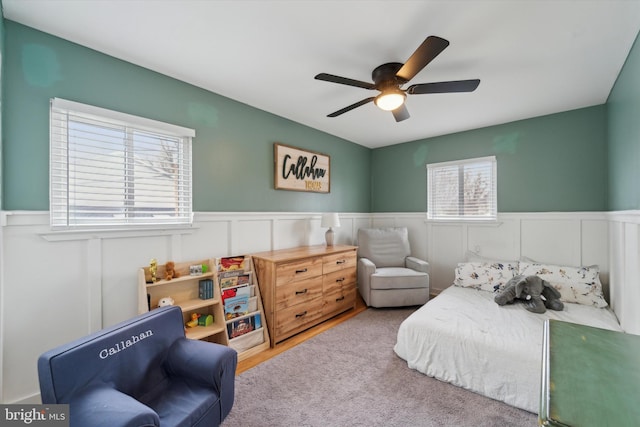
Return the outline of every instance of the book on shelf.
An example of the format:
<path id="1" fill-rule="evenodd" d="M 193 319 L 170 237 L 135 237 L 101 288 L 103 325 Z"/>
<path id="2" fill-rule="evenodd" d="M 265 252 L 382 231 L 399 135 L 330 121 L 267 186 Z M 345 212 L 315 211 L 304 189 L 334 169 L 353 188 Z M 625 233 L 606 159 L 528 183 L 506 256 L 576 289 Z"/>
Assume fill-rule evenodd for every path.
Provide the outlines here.
<path id="1" fill-rule="evenodd" d="M 211 279 L 202 279 L 200 280 L 199 281 L 199 298 L 202 299 L 210 299 L 214 297 L 213 284 L 213 280 Z"/>
<path id="2" fill-rule="evenodd" d="M 227 327 L 228 337 L 232 339 L 253 331 L 262 328 L 260 312 L 255 314 L 235 320 L 227 323 Z"/>
<path id="3" fill-rule="evenodd" d="M 247 294 L 251 297 L 252 290 L 252 286 L 248 285 L 242 285 L 228 288 L 221 290 L 221 299 L 224 305 L 225 299 L 235 297 L 239 295 L 243 295 Z"/>
<path id="4" fill-rule="evenodd" d="M 249 313 L 250 286 L 246 285 L 224 291 L 223 303 L 225 316 L 227 320 L 237 317 L 243 316 Z"/>
<path id="5" fill-rule="evenodd" d="M 219 279 L 219 283 L 221 288 L 225 288 L 242 285 L 248 284 L 252 284 L 251 276 L 251 272 L 246 272 L 243 270 L 238 270 L 234 271 L 226 272 L 220 274 Z M 230 273 L 232 274 L 225 275 L 225 273 Z"/>
<path id="6" fill-rule="evenodd" d="M 217 268 L 219 272 L 223 272 L 241 270 L 245 270 L 251 267 L 247 264 L 249 263 L 249 258 L 244 256 L 236 256 L 232 257 L 225 257 L 217 258 L 216 261 Z"/>

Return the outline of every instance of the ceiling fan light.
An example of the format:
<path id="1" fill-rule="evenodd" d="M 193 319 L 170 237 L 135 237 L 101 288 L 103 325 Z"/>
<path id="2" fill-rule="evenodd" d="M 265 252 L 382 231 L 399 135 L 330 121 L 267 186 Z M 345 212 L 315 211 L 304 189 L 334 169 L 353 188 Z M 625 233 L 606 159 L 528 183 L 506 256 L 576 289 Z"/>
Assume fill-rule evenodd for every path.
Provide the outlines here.
<path id="1" fill-rule="evenodd" d="M 399 107 L 404 103 L 406 97 L 405 93 L 399 90 L 392 90 L 383 92 L 375 98 L 374 102 L 379 108 L 386 111 L 390 111 L 394 110 Z"/>

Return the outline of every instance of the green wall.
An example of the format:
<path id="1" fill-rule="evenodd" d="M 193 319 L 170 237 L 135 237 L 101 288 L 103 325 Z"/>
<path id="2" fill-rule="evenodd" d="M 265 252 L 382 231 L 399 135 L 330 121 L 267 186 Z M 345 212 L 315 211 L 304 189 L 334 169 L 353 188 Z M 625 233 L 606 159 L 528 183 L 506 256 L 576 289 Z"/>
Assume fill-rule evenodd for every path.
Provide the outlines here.
<path id="1" fill-rule="evenodd" d="M 426 163 L 494 155 L 498 158 L 498 208 L 500 212 L 593 211 L 633 209 L 640 208 L 640 91 L 640 48 L 636 42 L 614 88 L 607 104 L 371 150 L 185 83 L 9 21 L 1 20 L 0 34 L 2 93 L 1 91 L 3 152 L 1 167 L 2 208 L 6 210 L 48 210 L 48 102 L 51 97 L 59 97 L 194 128 L 197 134 L 194 144 L 194 211 L 257 211 L 424 212 L 426 208 Z M 279 142 L 331 155 L 332 186 L 330 195 L 273 190 L 273 142 Z"/>
<path id="2" fill-rule="evenodd" d="M 640 44 L 637 37 L 624 66 L 620 73 L 607 102 L 608 112 L 608 133 L 609 167 L 610 176 L 609 187 L 608 209 L 612 211 L 640 209 Z"/>
<path id="3" fill-rule="evenodd" d="M 606 210 L 607 173 L 606 128 L 606 107 L 603 105 L 519 121 L 506 124 L 432 138 L 376 149 L 372 153 L 372 212 L 414 212 L 427 211 L 427 183 L 426 164 L 445 161 L 495 155 L 497 159 L 498 183 L 498 212 L 596 211 Z"/>
<path id="4" fill-rule="evenodd" d="M 5 19 L 4 101 L 7 107 L 3 109 L 4 136 L 3 179 L 3 210 L 49 210 L 49 170 L 49 98 L 58 97 L 193 128 L 197 131 L 193 146 L 194 211 L 286 211 L 309 212 L 319 211 L 368 212 L 370 208 L 370 150 L 366 148 L 151 71 L 80 46 Z M 273 142 L 278 142 L 327 154 L 331 157 L 331 193 L 325 194 L 273 190 Z"/>

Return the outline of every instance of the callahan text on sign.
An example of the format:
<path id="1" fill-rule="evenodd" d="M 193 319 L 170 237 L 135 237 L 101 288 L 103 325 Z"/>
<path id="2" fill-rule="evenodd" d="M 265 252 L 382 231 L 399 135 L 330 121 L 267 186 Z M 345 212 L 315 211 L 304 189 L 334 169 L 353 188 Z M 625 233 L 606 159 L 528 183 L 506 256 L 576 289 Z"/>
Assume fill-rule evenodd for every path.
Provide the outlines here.
<path id="1" fill-rule="evenodd" d="M 329 157 L 318 153 L 308 152 L 276 143 L 275 147 L 276 169 L 275 183 L 276 189 L 283 189 L 303 191 L 322 192 L 329 192 Z"/>

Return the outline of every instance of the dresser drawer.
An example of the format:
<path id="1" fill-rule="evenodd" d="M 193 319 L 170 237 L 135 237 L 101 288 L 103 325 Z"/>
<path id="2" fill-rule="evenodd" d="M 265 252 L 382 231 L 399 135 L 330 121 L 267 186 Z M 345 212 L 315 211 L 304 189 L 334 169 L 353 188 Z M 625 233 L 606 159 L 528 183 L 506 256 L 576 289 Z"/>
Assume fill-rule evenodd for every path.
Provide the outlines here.
<path id="1" fill-rule="evenodd" d="M 341 291 L 323 295 L 323 308 L 322 312 L 324 316 L 332 313 L 336 313 L 336 314 L 354 307 L 355 303 L 356 293 L 356 289 L 352 288 L 351 290 L 340 292 Z"/>
<path id="2" fill-rule="evenodd" d="M 356 271 L 355 267 L 350 269 L 341 270 L 326 274 L 323 277 L 323 290 L 324 294 L 347 290 L 353 288 L 356 282 Z"/>
<path id="3" fill-rule="evenodd" d="M 323 256 L 323 273 L 325 274 L 349 268 L 355 268 L 357 263 L 356 254 L 356 250 L 350 251 L 329 255 Z"/>
<path id="4" fill-rule="evenodd" d="M 323 297 L 319 297 L 300 306 L 295 306 L 277 311 L 276 316 L 275 328 L 277 337 L 281 335 L 310 323 L 319 318 L 323 315 Z"/>
<path id="5" fill-rule="evenodd" d="M 315 257 L 293 262 L 285 263 L 281 264 L 276 267 L 276 286 L 284 285 L 292 282 L 311 278 L 322 275 L 322 270 L 323 266 L 321 257 Z"/>
<path id="6" fill-rule="evenodd" d="M 318 276 L 308 280 L 296 281 L 276 287 L 276 310 L 288 308 L 322 296 L 323 290 L 323 283 L 322 276 Z"/>

